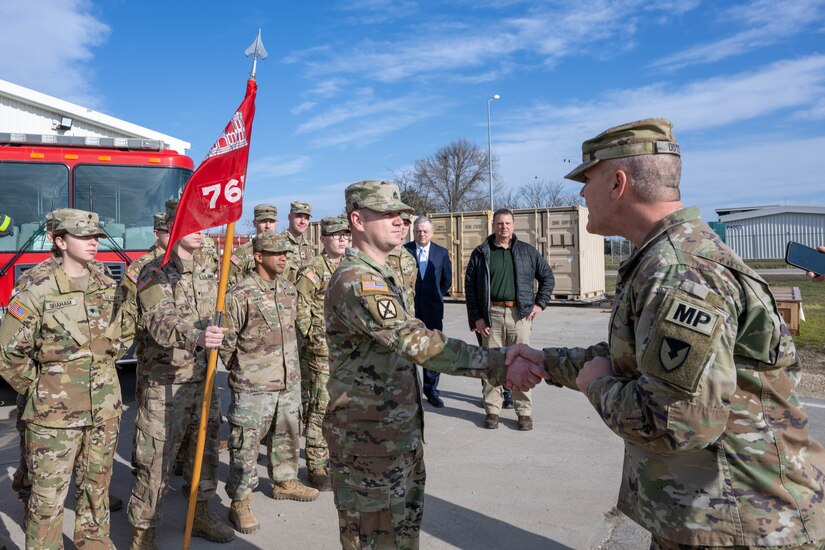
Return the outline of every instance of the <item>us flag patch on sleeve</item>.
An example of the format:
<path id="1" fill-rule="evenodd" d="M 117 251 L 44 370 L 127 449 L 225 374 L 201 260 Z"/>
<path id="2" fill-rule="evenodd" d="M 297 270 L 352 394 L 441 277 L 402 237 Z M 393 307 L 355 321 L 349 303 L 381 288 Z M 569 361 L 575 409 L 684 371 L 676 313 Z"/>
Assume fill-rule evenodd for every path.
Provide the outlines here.
<path id="1" fill-rule="evenodd" d="M 389 293 L 388 285 L 384 281 L 365 280 L 361 280 L 361 287 L 362 291 L 367 292 L 376 292 Z"/>
<path id="2" fill-rule="evenodd" d="M 29 310 L 26 308 L 15 299 L 8 307 L 7 312 L 17 319 L 21 321 L 29 314 Z"/>
<path id="3" fill-rule="evenodd" d="M 127 270 L 126 274 L 129 280 L 130 280 L 134 283 L 137 284 L 138 278 L 138 273 L 135 272 L 135 270 Z"/>
<path id="4" fill-rule="evenodd" d="M 230 259 L 230 260 L 234 265 L 238 266 L 240 263 L 240 259 L 237 255 L 233 254 L 232 255 Z"/>
<path id="5" fill-rule="evenodd" d="M 152 276 L 150 275 L 145 276 L 140 282 L 137 287 L 137 291 L 140 291 L 147 286 L 152 280 Z"/>
<path id="6" fill-rule="evenodd" d="M 317 274 L 312 270 L 307 269 L 309 270 L 304 271 L 303 275 L 307 277 L 312 283 L 316 285 L 318 284 L 320 280 Z"/>

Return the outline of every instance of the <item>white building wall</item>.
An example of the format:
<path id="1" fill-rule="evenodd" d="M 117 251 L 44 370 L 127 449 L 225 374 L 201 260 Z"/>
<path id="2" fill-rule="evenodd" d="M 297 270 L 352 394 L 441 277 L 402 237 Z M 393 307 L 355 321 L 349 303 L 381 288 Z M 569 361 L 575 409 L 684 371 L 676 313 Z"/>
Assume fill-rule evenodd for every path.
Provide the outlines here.
<path id="1" fill-rule="evenodd" d="M 779 259 L 784 258 L 785 248 L 788 241 L 795 241 L 808 246 L 814 247 L 825 243 L 825 214 L 787 212 L 778 214 L 734 221 L 725 222 L 727 243 L 744 259 Z"/>
<path id="2" fill-rule="evenodd" d="M 58 114 L 54 111 L 0 95 L 0 128 L 3 132 L 16 133 L 24 133 L 40 135 L 53 135 L 57 132 L 52 129 L 53 123 L 59 120 L 62 113 Z M 79 120 L 74 119 L 71 130 L 59 131 L 59 135 L 91 137 L 137 137 L 135 135 L 117 132 Z"/>

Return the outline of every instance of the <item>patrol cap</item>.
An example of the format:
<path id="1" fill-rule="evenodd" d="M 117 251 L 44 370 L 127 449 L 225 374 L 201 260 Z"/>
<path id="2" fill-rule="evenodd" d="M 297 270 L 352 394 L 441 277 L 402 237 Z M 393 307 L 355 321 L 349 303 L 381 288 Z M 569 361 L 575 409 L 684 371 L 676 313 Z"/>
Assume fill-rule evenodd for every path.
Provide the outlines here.
<path id="1" fill-rule="evenodd" d="M 672 123 L 664 118 L 649 118 L 609 128 L 595 137 L 583 142 L 582 147 L 582 163 L 564 177 L 568 179 L 585 183 L 584 172 L 596 165 L 601 160 L 649 154 L 670 154 L 680 156 L 680 148 L 672 131 Z"/>
<path id="2" fill-rule="evenodd" d="M 412 208 L 403 203 L 400 198 L 400 191 L 397 185 L 379 180 L 367 180 L 351 184 L 345 189 L 345 197 L 347 213 L 363 208 L 367 208 L 379 212 L 413 212 Z"/>
<path id="3" fill-rule="evenodd" d="M 321 231 L 323 236 L 327 236 L 342 231 L 350 231 L 349 223 L 347 219 L 341 216 L 336 217 L 329 217 L 321 219 Z"/>
<path id="4" fill-rule="evenodd" d="M 266 232 L 256 235 L 253 239 L 253 252 L 292 252 L 292 247 L 288 239 L 273 232 Z"/>
<path id="5" fill-rule="evenodd" d="M 400 213 L 400 215 L 405 224 L 412 224 L 413 220 L 413 215 L 411 212 L 405 211 Z"/>
<path id="6" fill-rule="evenodd" d="M 272 205 L 266 204 L 259 204 L 254 207 L 254 221 L 260 221 L 269 220 L 278 221 L 278 214 L 277 207 Z"/>
<path id="7" fill-rule="evenodd" d="M 53 232 L 59 232 L 64 231 L 75 236 L 91 236 L 106 237 L 107 235 L 100 226 L 99 221 L 99 217 L 97 213 L 73 209 L 61 209 L 53 212 L 55 225 Z"/>
<path id="8" fill-rule="evenodd" d="M 179 199 L 168 199 L 165 204 L 165 212 L 166 222 L 174 222 L 174 220 L 179 203 Z"/>
<path id="9" fill-rule="evenodd" d="M 157 212 L 153 214 L 153 228 L 156 230 L 166 230 L 166 212 Z"/>
<path id="10" fill-rule="evenodd" d="M 46 230 L 53 233 L 56 229 L 59 219 L 64 211 L 69 211 L 72 209 L 65 208 L 61 208 L 48 212 L 45 216 L 45 226 Z"/>
<path id="11" fill-rule="evenodd" d="M 305 202 L 297 201 L 293 201 L 290 206 L 290 213 L 295 214 L 302 214 L 311 215 L 312 208 L 311 205 Z"/>

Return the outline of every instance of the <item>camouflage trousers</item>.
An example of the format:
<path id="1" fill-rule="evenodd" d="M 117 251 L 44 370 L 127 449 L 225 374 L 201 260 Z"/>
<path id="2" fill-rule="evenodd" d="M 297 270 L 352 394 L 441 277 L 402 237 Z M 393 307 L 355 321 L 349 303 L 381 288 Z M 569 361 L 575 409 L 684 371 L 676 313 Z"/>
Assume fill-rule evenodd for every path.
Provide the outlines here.
<path id="1" fill-rule="evenodd" d="M 16 402 L 16 427 L 20 436 L 20 457 L 18 467 L 14 474 L 12 482 L 12 489 L 17 492 L 19 499 L 24 502 L 28 500 L 31 493 L 31 482 L 28 476 L 28 470 L 25 447 L 25 441 L 26 425 L 22 418 L 26 403 L 26 397 L 18 394 Z"/>
<path id="2" fill-rule="evenodd" d="M 329 377 L 328 357 L 308 354 L 307 360 L 308 372 L 307 380 L 309 387 L 309 400 L 307 404 L 305 437 L 306 435 L 305 452 L 306 463 L 309 470 L 328 469 L 329 450 L 322 431 L 323 420 L 329 400 L 329 395 L 327 391 L 327 384 Z M 304 379 L 302 374 L 302 384 Z"/>
<path id="3" fill-rule="evenodd" d="M 359 550 L 363 548 L 411 550 L 418 549 L 420 528 L 422 519 L 426 477 L 422 448 L 397 455 L 379 457 L 330 455 L 330 475 L 339 521 L 340 540 L 343 550 Z"/>
<path id="4" fill-rule="evenodd" d="M 654 536 L 651 539 L 650 550 L 749 550 L 753 549 L 764 550 L 825 550 L 825 541 L 819 541 L 805 544 L 795 545 L 773 546 L 761 546 L 757 547 L 747 546 L 705 546 L 703 545 L 697 546 L 678 543 Z"/>
<path id="5" fill-rule="evenodd" d="M 190 485 L 194 466 L 204 386 L 203 382 L 182 384 L 148 385 L 140 390 L 133 453 L 136 477 L 128 507 L 129 521 L 137 528 L 159 527 L 162 519 L 161 506 L 180 446 L 188 435 L 189 445 L 184 466 L 184 485 Z M 221 417 L 218 389 L 216 384 L 212 391 L 200 480 L 196 497 L 198 501 L 206 501 L 214 495 L 218 484 L 219 452 L 219 436 Z"/>
<path id="6" fill-rule="evenodd" d="M 86 549 L 109 549 L 114 547 L 110 539 L 110 516 L 108 490 L 112 475 L 113 460 L 117 445 L 120 421 L 118 416 L 94 426 L 74 428 L 50 428 L 32 424 L 26 426 L 25 445 L 31 491 L 27 509 L 26 534 L 26 548 L 49 549 L 63 549 L 63 536 L 64 504 L 73 473 L 75 477 L 76 495 L 76 518 L 73 540 L 76 547 Z"/>
<path id="7" fill-rule="evenodd" d="M 305 431 L 306 431 L 308 419 L 308 409 L 311 396 L 309 363 L 310 355 L 307 350 L 304 340 L 296 330 L 298 337 L 299 361 L 301 383 L 300 381 L 300 396 L 301 400 L 300 411 L 300 417 Z"/>
<path id="8" fill-rule="evenodd" d="M 268 461 L 268 476 L 274 481 L 284 481 L 297 478 L 300 449 L 300 385 L 294 384 L 285 390 L 278 392 L 245 393 L 233 392 L 227 418 L 231 427 L 228 445 L 230 453 L 230 470 L 226 485 L 226 491 L 231 500 L 244 500 L 258 485 L 257 461 L 262 437 L 265 441 Z"/>

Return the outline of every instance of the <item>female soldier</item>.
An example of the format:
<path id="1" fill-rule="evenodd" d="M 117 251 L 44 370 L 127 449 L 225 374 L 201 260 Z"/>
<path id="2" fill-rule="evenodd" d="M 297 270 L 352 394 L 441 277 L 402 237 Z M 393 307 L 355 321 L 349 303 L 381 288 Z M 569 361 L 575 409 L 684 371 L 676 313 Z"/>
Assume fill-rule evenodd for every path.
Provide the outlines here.
<path id="1" fill-rule="evenodd" d="M 134 327 L 121 325 L 119 307 L 121 301 L 115 281 L 89 265 L 98 251 L 98 238 L 106 235 L 99 226 L 97 214 L 63 208 L 53 230 L 53 267 L 42 270 L 14 297 L 0 326 L 0 374 L 15 390 L 26 397 L 24 412 L 26 454 L 32 488 L 26 515 L 26 548 L 61 549 L 64 503 L 73 471 L 76 476 L 76 519 L 74 542 L 79 548 L 113 548 L 109 535 L 108 491 L 118 436 L 121 410 L 121 393 L 114 362 L 129 346 Z"/>

